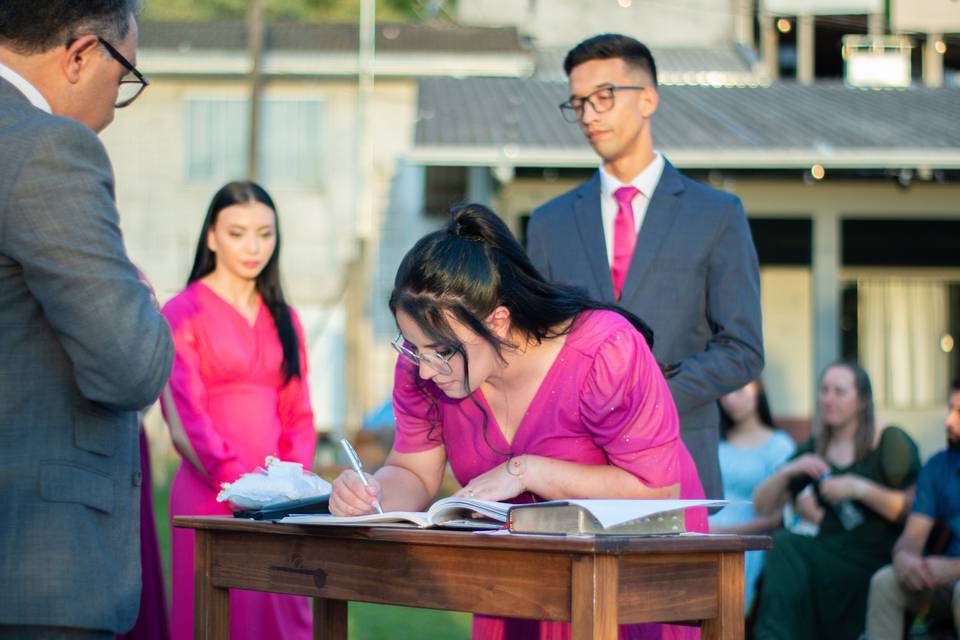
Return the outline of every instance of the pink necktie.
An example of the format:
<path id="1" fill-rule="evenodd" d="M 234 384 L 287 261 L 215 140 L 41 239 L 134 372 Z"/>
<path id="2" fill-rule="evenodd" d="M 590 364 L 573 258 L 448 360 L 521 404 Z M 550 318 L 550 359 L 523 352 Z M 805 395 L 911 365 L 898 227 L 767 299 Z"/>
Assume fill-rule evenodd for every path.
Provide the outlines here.
<path id="1" fill-rule="evenodd" d="M 624 186 L 613 192 L 618 204 L 618 212 L 614 222 L 614 233 L 613 258 L 611 270 L 615 298 L 619 301 L 637 239 L 632 201 L 639 191 L 635 186 Z"/>

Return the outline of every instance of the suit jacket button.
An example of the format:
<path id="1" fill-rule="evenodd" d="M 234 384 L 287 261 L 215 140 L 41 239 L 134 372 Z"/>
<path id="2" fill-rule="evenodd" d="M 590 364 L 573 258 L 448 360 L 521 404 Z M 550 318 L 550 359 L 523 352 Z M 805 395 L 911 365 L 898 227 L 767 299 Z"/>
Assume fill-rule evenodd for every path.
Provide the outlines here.
<path id="1" fill-rule="evenodd" d="M 141 486 L 142 482 L 142 471 L 135 471 L 132 475 L 132 485 L 136 487 Z"/>

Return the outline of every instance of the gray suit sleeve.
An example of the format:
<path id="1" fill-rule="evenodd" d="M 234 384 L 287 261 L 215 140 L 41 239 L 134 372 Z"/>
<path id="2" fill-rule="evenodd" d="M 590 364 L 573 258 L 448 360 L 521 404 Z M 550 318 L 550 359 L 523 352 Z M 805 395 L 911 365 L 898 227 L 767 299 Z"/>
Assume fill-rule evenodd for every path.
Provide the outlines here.
<path id="1" fill-rule="evenodd" d="M 758 259 L 742 204 L 738 199 L 731 203 L 711 250 L 707 286 L 707 316 L 713 335 L 704 351 L 692 355 L 681 362 L 676 373 L 668 382 L 680 413 L 715 400 L 722 395 L 743 386 L 760 375 L 763 367 L 763 352 Z"/>
<path id="2" fill-rule="evenodd" d="M 539 210 L 535 210 L 531 216 L 527 227 L 526 250 L 527 254 L 534 266 L 546 281 L 552 281 L 552 276 L 549 263 L 549 253 L 546 246 L 546 233 L 543 223 L 543 215 L 538 213 Z"/>
<path id="3" fill-rule="evenodd" d="M 173 351 L 169 326 L 153 304 L 148 291 L 125 253 L 114 199 L 112 170 L 103 146 L 92 132 L 77 123 L 59 119 L 54 126 L 45 126 L 33 140 L 32 148 L 13 183 L 9 201 L 1 205 L 8 212 L 0 239 L 5 253 L 21 265 L 26 283 L 73 364 L 75 380 L 81 393 L 88 399 L 123 411 L 145 408 L 157 398 L 170 373 Z"/>

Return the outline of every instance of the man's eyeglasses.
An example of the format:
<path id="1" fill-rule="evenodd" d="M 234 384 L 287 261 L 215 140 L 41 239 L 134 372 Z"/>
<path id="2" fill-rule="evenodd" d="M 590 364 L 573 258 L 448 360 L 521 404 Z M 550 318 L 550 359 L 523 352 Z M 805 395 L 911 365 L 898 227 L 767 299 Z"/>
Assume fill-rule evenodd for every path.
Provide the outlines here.
<path id="1" fill-rule="evenodd" d="M 124 77 L 120 82 L 117 100 L 115 103 L 115 108 L 123 108 L 129 106 L 143 91 L 149 84 L 149 80 L 113 46 L 106 40 L 98 36 L 98 41 L 118 63 L 128 70 L 130 75 Z"/>
<path id="2" fill-rule="evenodd" d="M 123 66 L 129 73 L 120 80 L 117 99 L 115 103 L 115 108 L 123 108 L 129 106 L 143 91 L 150 84 L 149 80 L 112 45 L 106 40 L 101 37 L 97 36 L 98 43 L 103 46 L 113 59 Z M 65 47 L 70 47 L 78 38 L 69 38 Z"/>
<path id="3" fill-rule="evenodd" d="M 596 113 L 603 113 L 609 111 L 614 107 L 616 91 L 627 90 L 644 90 L 646 86 L 632 85 L 611 85 L 599 89 L 583 97 L 573 97 L 558 106 L 566 122 L 575 123 L 580 121 L 583 116 L 585 105 L 589 104 Z"/>
<path id="4" fill-rule="evenodd" d="M 436 352 L 425 352 L 418 354 L 413 351 L 406 346 L 404 338 L 402 334 L 398 334 L 391 344 L 398 353 L 417 366 L 422 362 L 426 364 L 438 372 L 445 375 L 452 373 L 452 367 L 449 362 L 452 357 L 457 354 L 457 351 L 451 349 L 449 353 L 443 354 Z"/>

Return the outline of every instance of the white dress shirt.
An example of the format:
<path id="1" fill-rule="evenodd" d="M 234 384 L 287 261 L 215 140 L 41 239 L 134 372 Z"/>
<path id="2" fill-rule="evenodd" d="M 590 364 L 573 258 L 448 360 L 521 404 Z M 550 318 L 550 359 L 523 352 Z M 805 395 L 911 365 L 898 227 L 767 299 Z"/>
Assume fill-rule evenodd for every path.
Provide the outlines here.
<path id="1" fill-rule="evenodd" d="M 53 113 L 48 102 L 39 91 L 32 84 L 11 68 L 1 63 L 0 64 L 0 77 L 11 83 L 16 88 L 36 107 L 48 113 Z"/>
<path id="2" fill-rule="evenodd" d="M 649 202 L 660 180 L 665 162 L 663 156 L 655 150 L 654 158 L 647 167 L 628 184 L 624 183 L 607 173 L 602 166 L 600 170 L 601 205 L 602 221 L 608 260 L 608 264 L 613 264 L 614 238 L 614 226 L 619 207 L 614 194 L 616 190 L 624 186 L 634 186 L 639 192 L 632 201 L 634 215 L 635 229 L 639 235 Z"/>

